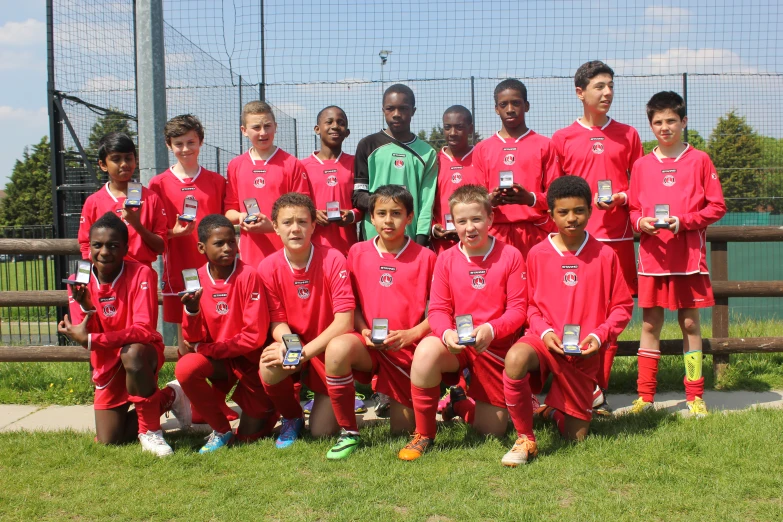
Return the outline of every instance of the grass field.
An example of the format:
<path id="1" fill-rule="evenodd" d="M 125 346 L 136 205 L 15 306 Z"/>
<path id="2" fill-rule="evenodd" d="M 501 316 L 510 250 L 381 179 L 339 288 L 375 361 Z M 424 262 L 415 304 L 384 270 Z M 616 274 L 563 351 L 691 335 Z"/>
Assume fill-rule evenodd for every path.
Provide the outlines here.
<path id="1" fill-rule="evenodd" d="M 714 416 L 698 421 L 660 412 L 596 421 L 593 435 L 577 446 L 562 441 L 551 426 L 536 424 L 541 456 L 525 468 L 505 469 L 498 462 L 513 441 L 511 432 L 503 439 L 483 439 L 462 425 L 442 426 L 435 449 L 415 463 L 398 461 L 395 454 L 407 439 L 389 436 L 387 423 L 361 429 L 366 445 L 346 461 L 330 462 L 323 457 L 334 440 L 303 440 L 287 450 L 276 450 L 271 439 L 205 456 L 196 454 L 203 439 L 194 435 L 168 436 L 176 455 L 162 460 L 141 452 L 139 446 L 103 447 L 94 443 L 90 434 L 65 433 L 1 434 L 0 445 L 13 451 L 0 451 L 0 519 L 7 520 L 340 520 L 411 520 L 434 521 L 463 520 L 662 520 L 715 521 L 782 520 L 783 448 L 779 442 L 783 426 L 783 411 L 761 410 Z"/>

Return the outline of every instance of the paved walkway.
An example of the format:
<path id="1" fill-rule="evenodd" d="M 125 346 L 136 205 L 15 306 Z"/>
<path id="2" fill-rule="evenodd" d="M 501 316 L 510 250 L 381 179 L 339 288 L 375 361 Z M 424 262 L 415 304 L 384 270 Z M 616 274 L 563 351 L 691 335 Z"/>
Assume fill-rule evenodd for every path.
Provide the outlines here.
<path id="1" fill-rule="evenodd" d="M 92 406 L 56 406 L 0 405 L 0 432 L 24 430 L 33 431 L 54 431 L 61 430 L 94 431 L 94 416 Z M 731 392 L 709 391 L 705 392 L 705 399 L 711 411 L 736 411 L 756 407 L 783 408 L 783 389 L 764 392 L 751 392 L 737 391 Z M 682 413 L 687 411 L 683 392 L 670 392 L 656 395 L 656 407 Z M 610 403 L 619 415 L 627 410 L 637 395 L 609 395 Z M 360 424 L 378 419 L 374 414 L 372 401 L 366 401 L 369 412 L 360 416 Z M 164 430 L 173 430 L 179 427 L 177 419 L 164 417 L 162 425 Z M 207 425 L 195 425 L 194 429 L 210 430 Z"/>

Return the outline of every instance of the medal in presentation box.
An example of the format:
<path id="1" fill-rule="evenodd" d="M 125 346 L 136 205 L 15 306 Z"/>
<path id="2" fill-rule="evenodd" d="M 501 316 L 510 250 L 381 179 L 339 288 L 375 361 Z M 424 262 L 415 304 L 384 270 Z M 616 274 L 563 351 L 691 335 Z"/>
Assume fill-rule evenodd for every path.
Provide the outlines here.
<path id="1" fill-rule="evenodd" d="M 460 315 L 455 318 L 457 328 L 458 340 L 458 344 L 463 345 L 471 345 L 475 344 L 476 338 L 472 335 L 474 328 L 472 319 L 472 315 Z"/>
<path id="2" fill-rule="evenodd" d="M 512 188 L 514 184 L 514 176 L 512 171 L 499 171 L 499 182 L 498 186 L 502 191 L 506 192 Z"/>
<path id="3" fill-rule="evenodd" d="M 260 213 L 260 211 L 256 198 L 249 198 L 244 200 L 244 204 L 246 209 L 247 216 L 244 220 L 245 223 L 254 223 L 259 219 L 254 214 Z"/>
<path id="4" fill-rule="evenodd" d="M 449 232 L 453 232 L 457 230 L 454 224 L 453 218 L 451 214 L 444 214 L 445 231 Z"/>
<path id="5" fill-rule="evenodd" d="M 296 366 L 300 364 L 301 360 L 302 350 L 303 348 L 298 335 L 294 334 L 287 334 L 282 337 L 286 350 L 283 363 L 284 366 Z"/>
<path id="6" fill-rule="evenodd" d="M 177 293 L 180 297 L 186 294 L 193 293 L 201 289 L 201 287 L 197 269 L 182 269 L 182 275 L 185 287 L 184 291 Z"/>
<path id="7" fill-rule="evenodd" d="M 338 201 L 331 201 L 326 203 L 326 208 L 327 218 L 329 222 L 334 222 L 341 221 L 342 218 L 340 209 L 340 205 Z"/>
<path id="8" fill-rule="evenodd" d="M 372 320 L 371 337 L 371 341 L 377 346 L 381 346 L 388 335 L 388 320 L 381 318 L 377 318 Z"/>
<path id="9" fill-rule="evenodd" d="M 668 221 L 669 215 L 669 204 L 656 204 L 654 212 L 656 220 L 653 225 L 656 228 L 669 228 L 670 225 Z"/>
<path id="10" fill-rule="evenodd" d="M 125 201 L 124 206 L 130 208 L 138 208 L 141 206 L 142 188 L 141 183 L 133 182 L 129 182 L 127 189 L 127 196 Z"/>
<path id="11" fill-rule="evenodd" d="M 183 205 L 183 211 L 178 217 L 180 220 L 190 222 L 194 221 L 196 219 L 198 204 L 197 200 L 188 198 L 185 198 Z"/>
<path id="12" fill-rule="evenodd" d="M 83 260 L 79 260 L 77 265 L 76 278 L 75 280 L 67 279 L 63 279 L 62 282 L 69 285 L 88 284 L 90 279 L 91 265 L 90 261 Z"/>
<path id="13" fill-rule="evenodd" d="M 613 194 L 612 189 L 612 184 L 611 180 L 598 180 L 598 200 L 602 203 L 608 204 L 612 202 L 612 198 Z"/>
<path id="14" fill-rule="evenodd" d="M 579 346 L 580 340 L 580 325 L 566 324 L 564 328 L 562 340 L 563 350 L 566 355 L 581 355 L 581 350 Z"/>

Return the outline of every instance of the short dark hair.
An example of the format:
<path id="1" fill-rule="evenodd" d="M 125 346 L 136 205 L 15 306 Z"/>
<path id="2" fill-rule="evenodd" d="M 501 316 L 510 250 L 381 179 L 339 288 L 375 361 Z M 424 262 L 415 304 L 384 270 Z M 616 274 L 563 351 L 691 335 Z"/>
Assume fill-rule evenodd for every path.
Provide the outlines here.
<path id="1" fill-rule="evenodd" d="M 577 70 L 574 76 L 575 87 L 585 89 L 588 85 L 591 79 L 601 74 L 607 74 L 614 78 L 614 71 L 607 65 L 603 61 L 595 60 L 582 64 Z"/>
<path id="2" fill-rule="evenodd" d="M 221 214 L 209 214 L 200 221 L 197 228 L 199 242 L 206 243 L 214 230 L 221 228 L 228 228 L 234 231 L 234 226 L 228 218 Z"/>
<path id="3" fill-rule="evenodd" d="M 495 103 L 497 103 L 499 94 L 506 90 L 514 90 L 520 93 L 524 101 L 528 101 L 527 98 L 527 91 L 526 87 L 523 82 L 517 79 L 510 78 L 504 80 L 497 84 L 494 90 L 494 94 L 493 94 Z"/>
<path id="4" fill-rule="evenodd" d="M 465 117 L 469 124 L 473 124 L 473 117 L 471 111 L 465 107 L 461 105 L 453 105 L 444 111 L 444 117 L 448 114 L 459 114 Z"/>
<path id="5" fill-rule="evenodd" d="M 201 142 L 204 140 L 204 130 L 200 121 L 196 116 L 189 114 L 176 116 L 168 121 L 164 128 L 164 136 L 166 144 L 170 145 L 173 138 L 179 137 L 184 135 L 191 131 L 195 131 Z"/>
<path id="6" fill-rule="evenodd" d="M 274 202 L 272 210 L 272 221 L 276 222 L 280 210 L 284 208 L 294 207 L 307 209 L 309 211 L 312 221 L 315 221 L 316 215 L 316 208 L 311 198 L 303 194 L 295 192 L 291 192 L 284 194 Z"/>
<path id="7" fill-rule="evenodd" d="M 669 109 L 673 111 L 679 116 L 681 120 L 687 115 L 684 98 L 674 91 L 663 91 L 657 93 L 651 97 L 646 106 L 646 110 L 649 122 L 651 122 L 655 113 Z"/>
<path id="8" fill-rule="evenodd" d="M 90 228 L 90 238 L 94 230 L 101 229 L 107 229 L 116 231 L 120 236 L 120 238 L 127 246 L 128 242 L 128 230 L 127 226 L 120 217 L 119 217 L 112 211 L 108 211 L 95 221 Z"/>
<path id="9" fill-rule="evenodd" d="M 547 203 L 550 211 L 553 211 L 557 200 L 567 198 L 582 198 L 588 207 L 591 207 L 592 195 L 590 188 L 586 180 L 578 176 L 569 175 L 565 175 L 555 179 L 548 188 L 547 193 Z"/>
<path id="10" fill-rule="evenodd" d="M 332 105 L 325 107 L 318 112 L 316 120 L 316 125 L 320 124 L 321 117 L 324 112 L 329 109 L 336 109 L 343 113 L 347 122 L 347 115 L 344 110 L 340 107 L 335 105 Z"/>
<path id="11" fill-rule="evenodd" d="M 98 143 L 98 159 L 104 163 L 109 154 L 116 152 L 123 153 L 132 153 L 136 156 L 138 156 L 136 147 L 134 142 L 127 134 L 119 132 L 111 132 L 101 137 Z"/>
<path id="12" fill-rule="evenodd" d="M 402 205 L 406 210 L 407 214 L 414 214 L 414 202 L 413 197 L 409 190 L 404 186 L 391 184 L 379 187 L 370 197 L 368 208 L 370 215 L 373 215 L 376 204 L 380 199 L 391 200 Z"/>
<path id="13" fill-rule="evenodd" d="M 400 94 L 407 96 L 412 106 L 415 107 L 415 96 L 411 88 L 405 85 L 400 83 L 396 83 L 387 88 L 384 92 L 382 102 L 383 103 L 388 95 L 393 93 Z"/>

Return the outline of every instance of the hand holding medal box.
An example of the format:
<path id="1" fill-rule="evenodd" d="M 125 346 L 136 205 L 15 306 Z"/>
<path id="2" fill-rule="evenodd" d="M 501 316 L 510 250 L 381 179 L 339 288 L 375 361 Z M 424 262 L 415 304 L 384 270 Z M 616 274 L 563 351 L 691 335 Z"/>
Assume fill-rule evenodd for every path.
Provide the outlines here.
<path id="1" fill-rule="evenodd" d="M 190 222 L 194 221 L 196 219 L 198 204 L 197 200 L 189 198 L 186 198 L 183 203 L 183 212 L 178 217 L 180 220 Z"/>
<path id="2" fill-rule="evenodd" d="M 582 353 L 579 345 L 580 341 L 580 325 L 566 324 L 564 327 L 562 340 L 563 350 L 566 355 L 581 355 Z"/>
<path id="3" fill-rule="evenodd" d="M 141 183 L 133 182 L 129 182 L 127 188 L 127 196 L 124 205 L 127 208 L 138 209 L 141 205 L 142 191 L 142 187 Z"/>
<path id="4" fill-rule="evenodd" d="M 283 362 L 283 367 L 292 367 L 300 365 L 303 348 L 299 336 L 295 334 L 287 334 L 282 336 L 282 339 L 286 349 Z"/>
<path id="5" fill-rule="evenodd" d="M 191 294 L 201 289 L 201 287 L 197 269 L 184 269 L 182 272 L 183 279 L 185 287 L 184 291 L 177 293 L 180 297 L 186 294 Z"/>
<path id="6" fill-rule="evenodd" d="M 656 220 L 653 224 L 654 228 L 663 229 L 669 228 L 670 224 L 668 220 L 670 216 L 669 213 L 669 204 L 656 204 L 654 212 Z"/>
<path id="7" fill-rule="evenodd" d="M 371 340 L 375 346 L 383 346 L 383 344 L 388 335 L 388 319 L 377 318 L 372 320 Z"/>
<path id="8" fill-rule="evenodd" d="M 244 200 L 244 204 L 246 209 L 247 216 L 244 220 L 245 223 L 255 223 L 258 219 L 255 214 L 261 213 L 256 198 L 249 198 Z"/>
<path id="9" fill-rule="evenodd" d="M 67 279 L 63 279 L 62 282 L 68 285 L 84 285 L 88 284 L 90 279 L 91 265 L 90 261 L 83 260 L 79 260 L 77 265 L 76 278 L 75 280 Z"/>

